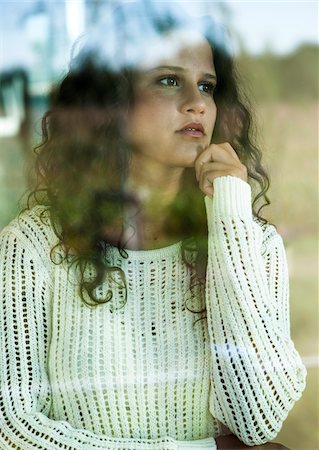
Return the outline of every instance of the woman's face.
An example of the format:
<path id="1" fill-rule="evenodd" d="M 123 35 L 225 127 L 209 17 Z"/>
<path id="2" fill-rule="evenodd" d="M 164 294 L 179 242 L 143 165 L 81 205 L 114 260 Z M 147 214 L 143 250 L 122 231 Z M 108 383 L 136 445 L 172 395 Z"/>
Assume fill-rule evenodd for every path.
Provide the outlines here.
<path id="1" fill-rule="evenodd" d="M 134 100 L 128 115 L 128 139 L 135 157 L 141 157 L 145 160 L 174 168 L 184 168 L 193 166 L 197 155 L 210 144 L 216 118 L 217 111 L 213 96 L 214 89 L 216 85 L 216 75 L 213 60 L 212 49 L 206 40 L 202 39 L 191 45 L 180 45 L 176 53 L 159 59 L 138 72 L 134 85 Z"/>

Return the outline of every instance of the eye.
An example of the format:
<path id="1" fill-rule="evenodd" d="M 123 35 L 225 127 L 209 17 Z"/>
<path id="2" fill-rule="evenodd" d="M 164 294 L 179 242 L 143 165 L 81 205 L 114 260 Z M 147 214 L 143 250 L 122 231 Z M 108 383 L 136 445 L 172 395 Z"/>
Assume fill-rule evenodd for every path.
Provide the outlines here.
<path id="1" fill-rule="evenodd" d="M 170 76 L 161 77 L 158 81 L 160 84 L 169 87 L 174 87 L 178 86 L 178 80 L 176 76 L 168 75 Z"/>
<path id="2" fill-rule="evenodd" d="M 216 87 L 216 84 L 215 84 L 211 82 L 203 82 L 198 85 L 199 86 L 199 90 L 210 95 L 212 95 L 213 94 Z"/>

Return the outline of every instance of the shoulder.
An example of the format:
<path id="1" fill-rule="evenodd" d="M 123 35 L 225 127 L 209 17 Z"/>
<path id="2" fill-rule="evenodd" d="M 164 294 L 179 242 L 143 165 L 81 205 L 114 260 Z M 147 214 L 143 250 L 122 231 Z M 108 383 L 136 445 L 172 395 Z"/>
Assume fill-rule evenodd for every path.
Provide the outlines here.
<path id="1" fill-rule="evenodd" d="M 43 263 L 47 263 L 51 260 L 50 255 L 53 247 L 58 244 L 59 240 L 52 227 L 50 219 L 50 215 L 47 207 L 40 205 L 38 205 L 30 209 L 25 210 L 21 213 L 0 232 L 0 241 L 4 242 L 6 240 L 11 242 L 15 242 L 15 245 L 22 247 L 25 252 L 40 257 Z"/>

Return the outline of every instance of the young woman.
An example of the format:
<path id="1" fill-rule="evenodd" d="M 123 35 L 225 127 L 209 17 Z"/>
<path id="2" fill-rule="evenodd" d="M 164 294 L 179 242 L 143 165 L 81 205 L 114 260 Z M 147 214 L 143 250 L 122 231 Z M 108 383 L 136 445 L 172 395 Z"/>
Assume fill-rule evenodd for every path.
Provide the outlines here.
<path id="1" fill-rule="evenodd" d="M 1 233 L 0 378 L 0 449 L 77 449 L 156 450 L 234 448 L 256 447 L 275 438 L 289 412 L 305 387 L 305 370 L 291 340 L 289 328 L 288 279 L 284 248 L 279 234 L 256 212 L 256 201 L 261 197 L 267 202 L 268 179 L 262 167 L 260 152 L 251 142 L 251 116 L 240 98 L 231 58 L 220 27 L 208 19 L 189 20 L 183 15 L 165 11 L 154 13 L 140 5 L 129 4 L 118 9 L 94 35 L 87 39 L 54 96 L 51 109 L 43 121 L 43 141 L 38 149 L 37 164 L 38 184 L 30 198 L 29 207 Z M 285 448 L 274 443 L 262 448 Z"/>

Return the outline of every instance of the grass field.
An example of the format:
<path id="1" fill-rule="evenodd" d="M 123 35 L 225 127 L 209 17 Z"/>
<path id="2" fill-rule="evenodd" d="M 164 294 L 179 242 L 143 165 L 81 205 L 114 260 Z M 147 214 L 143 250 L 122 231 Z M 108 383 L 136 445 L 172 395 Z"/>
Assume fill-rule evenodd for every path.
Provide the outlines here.
<path id="1" fill-rule="evenodd" d="M 278 228 L 284 239 L 287 252 L 290 276 L 291 308 L 291 331 L 296 347 L 303 357 L 318 355 L 318 205 L 318 104 L 268 104 L 258 109 L 258 118 L 262 128 L 266 162 L 271 176 L 271 184 L 270 195 L 272 202 L 268 210 L 268 217 Z M 294 450 L 319 450 L 319 381 L 318 366 L 308 368 L 307 386 L 303 396 L 289 415 L 276 441 L 284 444 Z"/>
<path id="2" fill-rule="evenodd" d="M 267 209 L 267 218 L 276 225 L 284 239 L 287 251 L 291 282 L 291 328 L 296 347 L 303 357 L 318 354 L 318 188 L 318 106 L 314 104 L 276 104 L 262 105 L 257 111 L 258 120 L 261 127 L 263 138 L 262 146 L 265 150 L 265 161 L 271 176 L 271 185 L 270 196 L 273 203 Z M 318 401 L 319 403 L 318 366 L 308 368 L 307 387 L 302 398 L 291 412 L 276 440 L 295 450 L 317 450 L 319 446 L 318 426 L 319 422 Z M 13 140 L 3 140 L 0 144 L 0 229 L 16 214 L 18 200 L 25 189 L 23 149 Z"/>

